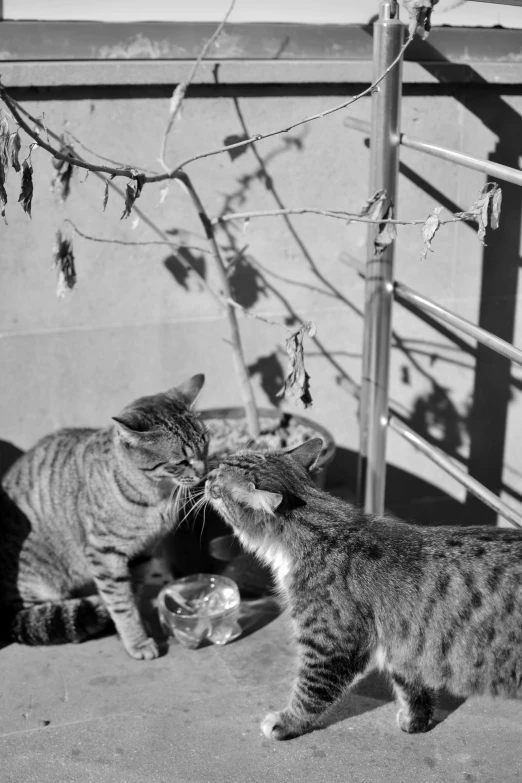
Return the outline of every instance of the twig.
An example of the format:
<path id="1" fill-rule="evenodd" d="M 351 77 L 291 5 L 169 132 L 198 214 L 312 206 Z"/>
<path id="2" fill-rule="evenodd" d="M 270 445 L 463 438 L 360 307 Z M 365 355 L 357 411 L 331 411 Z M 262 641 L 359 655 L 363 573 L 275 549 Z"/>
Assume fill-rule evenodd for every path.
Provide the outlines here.
<path id="1" fill-rule="evenodd" d="M 263 322 L 269 325 L 281 327 L 290 332 L 294 331 L 282 323 L 270 320 L 248 310 L 231 298 L 227 298 L 225 301 L 235 308 L 243 312 L 247 316 L 251 317 L 255 319 Z"/>
<path id="2" fill-rule="evenodd" d="M 222 287 L 225 313 L 229 323 L 234 360 L 245 407 L 245 413 L 251 437 L 256 438 L 260 431 L 258 410 L 256 405 L 250 378 L 244 356 L 240 332 L 235 309 L 228 300 L 232 299 L 226 266 L 216 239 L 213 227 L 203 204 L 188 175 L 184 172 L 179 172 L 176 178 L 185 188 L 191 199 L 202 224 L 214 256 Z"/>
<path id="3" fill-rule="evenodd" d="M 231 221 L 254 218 L 300 214 L 315 214 L 329 217 L 347 222 L 357 222 L 375 224 L 379 224 L 388 223 L 402 225 L 420 225 L 426 223 L 426 218 L 422 219 L 406 220 L 383 218 L 374 219 L 361 216 L 357 213 L 353 213 L 333 210 L 323 210 L 316 208 L 288 208 L 286 209 L 255 211 L 236 213 L 229 213 L 212 219 L 211 223 L 215 225 Z M 446 220 L 441 220 L 439 224 L 461 222 L 463 218 L 454 217 Z"/>
<path id="4" fill-rule="evenodd" d="M 107 157 L 89 148 L 80 140 L 66 128 L 65 132 L 68 136 L 74 140 L 74 142 L 87 152 L 107 162 L 112 163 L 123 168 L 126 165 Z M 152 174 L 158 173 L 152 170 L 137 166 L 132 167 L 137 170 L 142 172 Z"/>
<path id="5" fill-rule="evenodd" d="M 179 250 L 185 248 L 198 252 L 210 254 L 212 252 L 205 248 L 183 244 L 176 245 L 170 241 L 164 240 L 138 241 L 132 241 L 97 237 L 86 234 L 77 227 L 70 219 L 66 218 L 63 222 L 69 224 L 78 235 L 87 240 L 102 243 L 136 246 L 145 246 L 149 245 L 168 246 L 174 250 Z"/>
<path id="6" fill-rule="evenodd" d="M 176 118 L 180 111 L 184 96 L 189 86 L 193 80 L 199 66 L 210 48 L 215 42 L 221 33 L 229 18 L 237 0 L 232 0 L 230 5 L 223 19 L 213 34 L 206 42 L 201 50 L 199 55 L 192 67 L 186 80 L 182 83 L 180 98 L 171 112 L 162 142 L 159 160 L 160 164 L 168 171 L 168 168 L 165 163 L 165 156 L 168 137 Z"/>
<path id="7" fill-rule="evenodd" d="M 280 129 L 264 134 L 256 134 L 246 139 L 221 148 L 194 156 L 184 160 L 175 167 L 170 173 L 172 174 L 183 168 L 190 163 L 203 158 L 219 154 L 251 144 L 289 131 L 297 127 L 346 108 L 361 98 L 373 91 L 378 85 L 398 63 L 401 59 L 406 49 L 413 40 L 414 34 L 410 34 L 394 61 L 388 67 L 370 86 L 357 95 L 342 103 L 317 114 L 309 116 L 284 128 Z"/>
<path id="8" fill-rule="evenodd" d="M 122 176 L 132 179 L 137 179 L 137 174 L 135 169 L 125 168 L 116 168 L 91 164 L 82 159 L 72 155 L 63 153 L 42 139 L 39 134 L 31 128 L 21 115 L 18 104 L 7 94 L 4 86 L 0 84 L 0 96 L 9 108 L 15 119 L 23 129 L 37 144 L 48 152 L 54 157 L 81 168 L 94 172 L 109 174 L 115 176 Z M 32 121 L 36 124 L 45 129 L 41 121 L 31 117 Z M 55 139 L 57 134 L 52 134 Z"/>

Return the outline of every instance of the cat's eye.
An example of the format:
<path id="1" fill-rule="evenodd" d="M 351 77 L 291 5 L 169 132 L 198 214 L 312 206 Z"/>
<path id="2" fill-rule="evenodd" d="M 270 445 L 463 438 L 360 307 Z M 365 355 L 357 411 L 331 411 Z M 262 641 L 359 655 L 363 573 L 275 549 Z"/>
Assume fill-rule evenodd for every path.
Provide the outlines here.
<path id="1" fill-rule="evenodd" d="M 151 467 L 144 467 L 141 469 L 145 472 L 152 472 L 168 464 L 165 462 L 160 462 Z"/>

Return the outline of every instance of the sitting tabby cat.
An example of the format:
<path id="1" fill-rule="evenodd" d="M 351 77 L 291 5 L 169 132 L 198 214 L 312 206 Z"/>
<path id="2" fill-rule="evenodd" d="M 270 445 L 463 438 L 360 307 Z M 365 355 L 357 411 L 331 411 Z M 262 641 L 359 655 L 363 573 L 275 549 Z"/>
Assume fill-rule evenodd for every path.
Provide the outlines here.
<path id="1" fill-rule="evenodd" d="M 31 645 L 73 641 L 78 642 L 111 627 L 113 622 L 129 655 L 138 659 L 153 659 L 159 654 L 156 644 L 145 632 L 131 589 L 128 562 L 176 524 L 172 509 L 173 492 L 182 493 L 199 482 L 206 472 L 207 436 L 205 428 L 191 409 L 202 387 L 205 376 L 199 374 L 167 392 L 141 398 L 127 406 L 108 429 L 64 429 L 46 437 L 16 461 L 3 479 L 0 497 L 0 625 L 13 640 Z"/>
<path id="2" fill-rule="evenodd" d="M 224 459 L 218 469 L 210 473 L 205 486 L 205 496 L 236 532 L 243 545 L 270 564 L 292 620 L 299 651 L 299 671 L 289 704 L 282 712 L 268 714 L 261 725 L 265 736 L 280 740 L 295 737 L 320 726 L 325 711 L 371 667 L 377 666 L 389 675 L 400 706 L 397 723 L 404 732 L 424 732 L 431 726 L 435 691 L 444 688 L 460 697 L 481 693 L 522 698 L 522 530 L 478 527 L 419 527 L 386 518 L 375 518 L 315 487 L 309 476 L 323 444 L 316 438 L 289 452 L 241 453 Z"/>

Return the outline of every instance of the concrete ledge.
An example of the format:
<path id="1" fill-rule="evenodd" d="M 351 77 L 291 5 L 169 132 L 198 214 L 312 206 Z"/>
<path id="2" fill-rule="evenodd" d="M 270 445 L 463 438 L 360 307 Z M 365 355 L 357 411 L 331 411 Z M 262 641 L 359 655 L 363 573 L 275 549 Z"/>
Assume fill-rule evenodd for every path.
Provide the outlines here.
<path id="1" fill-rule="evenodd" d="M 172 87 L 188 76 L 193 60 L 85 60 L 68 62 L 50 61 L 3 62 L 1 70 L 3 84 L 9 88 L 35 88 L 81 86 L 165 85 Z M 352 85 L 370 83 L 372 75 L 372 62 L 362 60 L 289 60 L 281 61 L 259 60 L 210 60 L 201 65 L 194 80 L 193 85 L 257 85 L 346 85 L 348 95 Z M 403 70 L 403 83 L 408 84 L 496 84 L 516 85 L 522 83 L 522 63 L 498 63 L 475 61 L 469 63 L 405 62 Z"/>

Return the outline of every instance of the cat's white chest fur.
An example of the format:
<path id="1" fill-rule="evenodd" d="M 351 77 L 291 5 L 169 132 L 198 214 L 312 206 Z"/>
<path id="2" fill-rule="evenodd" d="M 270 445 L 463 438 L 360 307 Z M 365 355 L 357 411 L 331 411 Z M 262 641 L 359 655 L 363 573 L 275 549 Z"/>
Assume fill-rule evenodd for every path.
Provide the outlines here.
<path id="1" fill-rule="evenodd" d="M 256 552 L 272 570 L 275 578 L 279 586 L 283 587 L 291 568 L 291 562 L 289 556 L 280 546 L 273 542 L 266 541 L 260 546 L 258 542 L 254 546 L 251 541 L 240 531 L 238 531 L 239 538 L 246 548 Z"/>
<path id="2" fill-rule="evenodd" d="M 263 558 L 272 569 L 277 582 L 282 586 L 290 571 L 291 563 L 287 553 L 275 544 L 270 544 L 262 553 Z"/>

